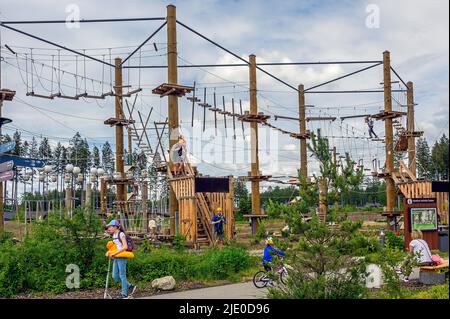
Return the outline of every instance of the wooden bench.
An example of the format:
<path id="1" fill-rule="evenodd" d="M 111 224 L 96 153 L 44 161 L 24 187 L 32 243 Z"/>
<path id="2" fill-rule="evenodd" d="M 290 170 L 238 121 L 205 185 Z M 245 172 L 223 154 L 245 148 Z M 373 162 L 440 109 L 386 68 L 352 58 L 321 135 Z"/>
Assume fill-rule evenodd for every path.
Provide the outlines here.
<path id="1" fill-rule="evenodd" d="M 422 271 L 429 272 L 440 272 L 445 269 L 449 270 L 448 269 L 449 265 L 449 260 L 443 260 L 445 261 L 441 264 L 436 266 L 424 266 L 420 267 L 421 272 Z"/>
<path id="2" fill-rule="evenodd" d="M 431 285 L 441 284 L 445 283 L 446 273 L 448 273 L 449 261 L 447 260 L 443 260 L 445 261 L 441 264 L 436 266 L 424 266 L 420 267 L 419 281 L 424 284 Z"/>

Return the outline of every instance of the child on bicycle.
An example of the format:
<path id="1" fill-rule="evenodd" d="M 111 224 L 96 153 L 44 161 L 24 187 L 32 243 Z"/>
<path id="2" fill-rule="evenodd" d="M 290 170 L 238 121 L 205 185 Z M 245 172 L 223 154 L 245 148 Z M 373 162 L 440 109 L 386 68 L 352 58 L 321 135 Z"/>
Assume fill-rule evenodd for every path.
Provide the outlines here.
<path id="1" fill-rule="evenodd" d="M 272 266 L 273 256 L 275 255 L 283 257 L 285 256 L 285 253 L 275 248 L 273 240 L 270 236 L 266 241 L 266 245 L 263 252 L 263 256 L 262 263 L 266 272 L 267 271 L 268 272 L 272 270 Z"/>

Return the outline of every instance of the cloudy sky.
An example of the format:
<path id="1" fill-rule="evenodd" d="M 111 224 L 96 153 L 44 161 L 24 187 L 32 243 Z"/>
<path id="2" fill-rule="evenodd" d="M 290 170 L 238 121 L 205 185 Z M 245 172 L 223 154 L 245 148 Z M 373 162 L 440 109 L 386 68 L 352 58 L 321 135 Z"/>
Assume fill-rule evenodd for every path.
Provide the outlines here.
<path id="1" fill-rule="evenodd" d="M 190 0 L 171 2 L 177 6 L 177 19 L 246 59 L 253 53 L 260 62 L 380 61 L 384 50 L 391 51 L 392 65 L 404 80 L 415 82 L 416 127 L 424 131 L 430 145 L 444 133 L 448 135 L 449 113 L 448 109 L 449 33 L 448 0 L 349 1 L 306 0 L 288 1 L 211 1 Z M 115 146 L 114 129 L 102 123 L 114 114 L 114 102 L 112 98 L 97 101 L 91 99 L 75 101 L 59 99 L 50 100 L 25 96 L 33 85 L 35 94 L 46 95 L 60 91 L 67 95 L 86 92 L 97 95 L 110 90 L 110 69 L 69 52 L 60 51 L 48 45 L 1 27 L 2 55 L 2 87 L 18 91 L 14 102 L 5 102 L 2 115 L 13 119 L 13 123 L 3 131 L 12 134 L 15 129 L 21 129 L 25 138 L 48 136 L 54 145 L 59 141 L 66 143 L 79 130 L 91 145 L 100 146 L 107 140 Z M 212 112 L 207 112 L 204 120 L 201 106 L 195 106 L 194 130 L 191 126 L 191 103 L 183 97 L 179 104 L 182 133 L 187 136 L 192 160 L 199 162 L 201 172 L 213 175 L 243 175 L 249 170 L 248 124 L 243 129 L 238 121 L 234 134 L 232 119 L 227 119 L 228 132 L 225 137 L 223 118 L 217 118 L 218 132 L 216 136 Z M 79 28 L 68 27 L 64 24 L 40 25 L 13 25 L 19 29 L 109 62 L 117 56 L 123 58 L 160 26 L 162 21 L 81 24 Z M 167 1 L 48 1 L 0 0 L 0 19 L 4 21 L 19 20 L 65 20 L 68 15 L 79 12 L 81 19 L 140 17 L 165 17 Z M 244 67 L 228 68 L 184 68 L 179 70 L 179 84 L 191 85 L 195 82 L 202 101 L 205 87 L 208 104 L 212 104 L 214 91 L 220 108 L 224 97 L 227 110 L 231 111 L 233 98 L 238 113 L 240 100 L 244 110 L 248 109 L 248 69 Z M 339 153 L 349 152 L 370 167 L 373 158 L 384 162 L 384 147 L 382 143 L 355 138 L 368 135 L 362 118 L 356 120 L 308 122 L 308 130 L 320 129 L 330 138 L 330 144 L 337 147 Z M 383 108 L 383 95 L 378 93 L 365 94 L 307 94 L 307 103 L 316 106 L 308 109 L 308 116 L 344 116 L 376 113 Z M 260 127 L 261 170 L 264 174 L 295 175 L 299 164 L 299 141 Z M 298 116 L 298 93 L 258 71 L 258 110 L 272 116 L 271 124 L 292 132 L 299 131 L 296 121 L 275 121 L 273 115 Z M 151 94 L 151 89 L 167 81 L 166 69 L 124 70 L 124 84 L 143 88 L 136 101 L 135 107 L 145 120 L 151 109 L 150 123 L 164 120 L 167 115 L 167 100 Z M 178 65 L 197 64 L 236 63 L 240 61 L 178 25 Z M 361 68 L 368 65 L 328 65 L 324 66 L 270 66 L 265 69 L 295 87 L 303 83 L 307 88 Z M 344 80 L 324 86 L 320 90 L 357 90 L 381 88 L 383 69 L 379 66 Z M 166 65 L 166 30 L 164 29 L 130 61 L 130 65 Z M 405 93 L 393 93 L 394 109 L 405 111 Z M 383 138 L 383 123 L 376 123 L 375 131 Z M 5 43 L 18 53 L 17 58 L 4 48 Z M 154 149 L 156 141 L 154 131 L 148 131 Z M 313 158 L 309 159 L 313 171 L 318 170 Z M 393 83 L 395 89 L 402 88 L 401 84 Z M 201 130 L 205 119 L 206 131 Z"/>

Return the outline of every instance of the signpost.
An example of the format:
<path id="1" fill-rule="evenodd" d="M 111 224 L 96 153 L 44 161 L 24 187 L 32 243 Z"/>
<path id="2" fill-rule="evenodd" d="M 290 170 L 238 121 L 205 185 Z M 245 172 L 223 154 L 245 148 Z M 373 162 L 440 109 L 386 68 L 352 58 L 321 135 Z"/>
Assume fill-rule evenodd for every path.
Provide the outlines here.
<path id="1" fill-rule="evenodd" d="M 45 162 L 42 160 L 35 159 L 31 158 L 26 158 L 7 155 L 0 155 L 0 163 L 4 163 L 10 161 L 12 161 L 16 167 L 24 167 L 37 168 L 41 168 L 45 166 Z"/>
<path id="2" fill-rule="evenodd" d="M 430 249 L 438 249 L 438 230 L 437 228 L 438 224 L 436 208 L 436 198 L 404 198 L 404 224 L 405 248 L 408 248 L 409 244 L 412 239 L 412 231 L 420 229 L 423 234 L 423 238 L 427 243 Z"/>

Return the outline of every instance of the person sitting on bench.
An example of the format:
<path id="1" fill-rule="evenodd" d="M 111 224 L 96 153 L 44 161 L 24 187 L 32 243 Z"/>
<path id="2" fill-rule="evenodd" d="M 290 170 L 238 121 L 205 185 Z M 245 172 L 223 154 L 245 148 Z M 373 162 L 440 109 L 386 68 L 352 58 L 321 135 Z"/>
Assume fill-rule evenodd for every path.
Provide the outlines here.
<path id="1" fill-rule="evenodd" d="M 427 243 L 423 238 L 423 233 L 419 230 L 414 230 L 412 233 L 412 240 L 409 245 L 409 249 L 410 253 L 417 254 L 419 259 L 418 262 L 418 266 L 426 266 L 433 265 L 432 254 Z"/>

